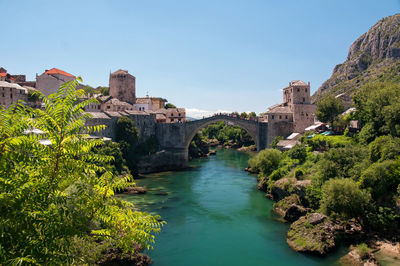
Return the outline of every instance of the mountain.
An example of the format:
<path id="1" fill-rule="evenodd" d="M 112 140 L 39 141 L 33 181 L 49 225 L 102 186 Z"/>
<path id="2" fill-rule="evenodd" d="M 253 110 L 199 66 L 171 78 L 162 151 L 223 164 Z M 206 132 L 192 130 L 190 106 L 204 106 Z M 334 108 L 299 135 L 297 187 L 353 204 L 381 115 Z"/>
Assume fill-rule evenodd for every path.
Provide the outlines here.
<path id="1" fill-rule="evenodd" d="M 316 102 L 323 97 L 330 94 L 339 95 L 337 94 L 345 93 L 352 96 L 361 86 L 369 82 L 383 81 L 396 82 L 400 82 L 400 13 L 392 16 L 384 18 L 370 28 L 370 30 L 357 39 L 350 47 L 346 61 L 342 64 L 335 66 L 332 76 L 326 81 L 322 85 L 312 96 L 312 102 Z"/>

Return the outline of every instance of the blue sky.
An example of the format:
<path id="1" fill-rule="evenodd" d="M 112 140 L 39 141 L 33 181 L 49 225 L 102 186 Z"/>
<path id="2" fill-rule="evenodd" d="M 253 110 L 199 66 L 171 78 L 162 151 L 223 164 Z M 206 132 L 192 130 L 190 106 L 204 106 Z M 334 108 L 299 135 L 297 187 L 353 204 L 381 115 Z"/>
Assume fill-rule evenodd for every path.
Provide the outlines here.
<path id="1" fill-rule="evenodd" d="M 227 1 L 153 0 L 98 0 L 94 1 L 0 0 L 2 35 L 0 42 L 0 64 L 13 74 L 26 74 L 28 79 L 33 80 L 36 73 L 42 74 L 45 69 L 56 67 L 75 75 L 81 75 L 85 83 L 93 86 L 108 85 L 109 72 L 120 68 L 125 69 L 136 76 L 137 96 L 145 96 L 148 90 L 150 95 L 163 97 L 178 106 L 187 108 L 189 115 L 202 114 L 201 110 L 211 112 L 219 110 L 264 112 L 267 107 L 282 101 L 281 90 L 292 80 L 311 81 L 312 93 L 330 76 L 334 66 L 345 61 L 350 44 L 382 18 L 399 12 L 400 0 L 288 0 L 284 1 L 268 0 Z"/>

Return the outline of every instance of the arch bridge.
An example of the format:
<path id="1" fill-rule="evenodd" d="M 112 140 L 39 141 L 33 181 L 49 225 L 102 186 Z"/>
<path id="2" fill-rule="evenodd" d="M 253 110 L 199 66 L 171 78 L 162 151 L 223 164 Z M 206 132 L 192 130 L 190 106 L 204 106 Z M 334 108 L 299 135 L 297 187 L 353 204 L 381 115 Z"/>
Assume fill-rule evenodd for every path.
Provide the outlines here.
<path id="1" fill-rule="evenodd" d="M 177 160 L 181 160 L 188 161 L 188 150 L 190 143 L 197 132 L 201 129 L 211 124 L 221 121 L 229 122 L 242 128 L 252 137 L 257 147 L 257 151 L 267 148 L 270 142 L 268 135 L 268 123 L 251 120 L 242 119 L 228 115 L 221 114 L 210 117 L 193 121 L 181 123 L 157 124 L 157 138 L 161 149 L 172 153 Z"/>

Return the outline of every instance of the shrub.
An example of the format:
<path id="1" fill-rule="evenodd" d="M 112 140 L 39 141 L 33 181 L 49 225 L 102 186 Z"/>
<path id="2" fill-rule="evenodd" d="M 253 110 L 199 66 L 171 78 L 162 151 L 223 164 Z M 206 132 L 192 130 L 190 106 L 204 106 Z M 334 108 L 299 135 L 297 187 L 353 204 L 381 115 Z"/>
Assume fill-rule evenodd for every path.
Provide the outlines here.
<path id="1" fill-rule="evenodd" d="M 267 176 L 269 175 L 275 170 L 279 167 L 279 164 L 281 160 L 281 152 L 277 150 L 273 149 L 267 149 L 260 151 L 258 154 L 253 157 L 249 159 L 249 166 L 254 170 L 259 173 L 263 176 Z"/>
<path id="2" fill-rule="evenodd" d="M 355 218 L 359 219 L 363 217 L 370 204 L 371 198 L 370 194 L 366 191 L 359 188 L 356 182 L 347 178 L 342 179 L 332 179 L 326 182 L 322 187 L 322 196 L 320 204 L 321 211 L 327 215 L 332 216 L 339 216 L 345 218 Z"/>
<path id="3" fill-rule="evenodd" d="M 364 171 L 359 181 L 360 187 L 370 189 L 373 199 L 380 201 L 391 201 L 396 192 L 397 188 L 400 183 L 400 163 L 392 160 L 388 160 L 386 161 L 372 164 Z"/>
<path id="4" fill-rule="evenodd" d="M 393 159 L 397 156 L 400 155 L 400 138 L 393 137 L 389 135 L 384 135 L 386 136 L 381 136 L 377 138 L 372 142 L 368 145 L 369 151 L 369 159 L 373 162 L 382 161 L 386 160 Z"/>
<path id="5" fill-rule="evenodd" d="M 287 150 L 287 154 L 291 159 L 295 159 L 299 160 L 300 163 L 302 163 L 306 160 L 307 154 L 307 153 L 306 149 L 304 145 L 296 144 L 293 148 L 288 151 Z"/>

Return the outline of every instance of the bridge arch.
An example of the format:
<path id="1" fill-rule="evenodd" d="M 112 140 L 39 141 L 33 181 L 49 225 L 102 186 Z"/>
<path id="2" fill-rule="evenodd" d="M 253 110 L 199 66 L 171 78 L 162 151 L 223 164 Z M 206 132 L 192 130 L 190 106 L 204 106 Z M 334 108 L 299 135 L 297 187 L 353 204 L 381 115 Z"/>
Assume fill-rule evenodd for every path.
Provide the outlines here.
<path id="1" fill-rule="evenodd" d="M 241 127 L 248 133 L 255 143 L 257 148 L 259 142 L 258 125 L 258 121 L 246 120 L 226 115 L 217 115 L 211 117 L 193 121 L 184 123 L 186 124 L 185 136 L 183 141 L 183 145 L 186 154 L 188 154 L 188 150 L 190 143 L 193 139 L 197 132 L 203 128 L 211 124 L 222 121 L 226 122 L 230 122 L 237 126 Z"/>
<path id="2" fill-rule="evenodd" d="M 254 141 L 259 151 L 268 147 L 270 137 L 268 129 L 268 123 L 250 120 L 247 120 L 227 115 L 217 115 L 207 118 L 181 123 L 156 123 L 156 136 L 159 143 L 160 151 L 164 151 L 168 158 L 168 162 L 174 163 L 179 161 L 186 162 L 188 161 L 188 152 L 190 143 L 198 131 L 208 125 L 221 121 L 230 122 L 244 129 Z"/>
<path id="3" fill-rule="evenodd" d="M 258 139 L 257 128 L 257 122 L 253 121 L 244 120 L 244 119 L 235 118 L 228 116 L 221 115 L 194 121 L 192 122 L 187 122 L 187 130 L 185 135 L 184 144 L 184 148 L 188 148 L 190 144 L 197 132 L 203 128 L 207 127 L 209 125 L 222 121 L 226 122 L 230 122 L 237 126 L 241 127 L 243 129 L 248 133 L 257 146 Z"/>

